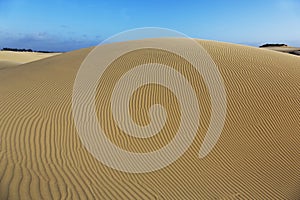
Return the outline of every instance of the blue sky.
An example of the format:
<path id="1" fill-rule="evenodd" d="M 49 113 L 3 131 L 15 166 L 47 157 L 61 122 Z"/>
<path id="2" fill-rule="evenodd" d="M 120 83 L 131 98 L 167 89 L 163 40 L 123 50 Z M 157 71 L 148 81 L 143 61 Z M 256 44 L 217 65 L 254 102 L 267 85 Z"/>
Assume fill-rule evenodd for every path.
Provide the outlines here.
<path id="1" fill-rule="evenodd" d="M 173 29 L 192 37 L 251 45 L 258 45 L 268 42 L 285 43 L 296 46 L 300 46 L 300 1 L 296 0 L 214 0 L 176 1 L 150 0 L 131 1 L 127 0 L 122 1 L 78 0 L 69 1 L 65 0 L 0 0 L 0 48 L 6 47 L 27 48 L 39 50 L 66 51 L 96 45 L 106 38 L 125 30 L 142 27 L 159 27 Z"/>

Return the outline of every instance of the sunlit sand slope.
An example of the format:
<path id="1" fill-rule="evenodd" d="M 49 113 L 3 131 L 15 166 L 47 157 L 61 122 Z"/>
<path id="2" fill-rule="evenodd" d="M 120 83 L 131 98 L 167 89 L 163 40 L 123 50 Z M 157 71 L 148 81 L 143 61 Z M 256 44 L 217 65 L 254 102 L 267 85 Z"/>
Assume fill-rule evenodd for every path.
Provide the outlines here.
<path id="1" fill-rule="evenodd" d="M 132 174 L 118 171 L 107 167 L 93 157 L 81 142 L 75 126 L 72 114 L 72 96 L 73 84 L 80 65 L 91 49 L 84 49 L 44 59 L 15 67 L 0 70 L 0 199 L 299 199 L 300 193 L 300 57 L 249 47 L 225 43 L 198 40 L 200 44 L 206 49 L 218 67 L 223 78 L 227 96 L 227 113 L 224 128 L 218 142 L 212 151 L 203 159 L 199 159 L 199 150 L 207 130 L 211 114 L 211 103 L 208 90 L 200 75 L 191 70 L 185 70 L 187 65 L 183 60 L 160 51 L 146 50 L 132 52 L 117 62 L 107 73 L 107 86 L 99 84 L 95 103 L 99 119 L 103 119 L 99 124 L 105 129 L 109 139 L 121 148 L 134 152 L 147 152 L 159 149 L 166 145 L 176 134 L 180 117 L 179 104 L 171 91 L 158 85 L 151 85 L 140 88 L 133 96 L 129 109 L 135 122 L 141 125 L 149 123 L 148 109 L 150 105 L 159 103 L 166 108 L 168 116 L 165 127 L 155 137 L 140 139 L 126 135 L 121 131 L 113 120 L 107 98 L 111 95 L 111 88 L 131 63 L 135 65 L 148 59 L 170 65 L 180 72 L 184 73 L 195 89 L 201 110 L 201 121 L 196 137 L 187 151 L 175 162 L 161 170 L 142 174 Z M 171 43 L 176 43 L 178 39 L 170 39 Z"/>
<path id="2" fill-rule="evenodd" d="M 27 52 L 22 52 L 4 51 L 0 51 L 0 68 L 1 66 L 1 62 L 4 61 L 18 63 L 22 64 L 38 60 L 49 57 L 61 54 L 59 53 L 45 53 Z"/>

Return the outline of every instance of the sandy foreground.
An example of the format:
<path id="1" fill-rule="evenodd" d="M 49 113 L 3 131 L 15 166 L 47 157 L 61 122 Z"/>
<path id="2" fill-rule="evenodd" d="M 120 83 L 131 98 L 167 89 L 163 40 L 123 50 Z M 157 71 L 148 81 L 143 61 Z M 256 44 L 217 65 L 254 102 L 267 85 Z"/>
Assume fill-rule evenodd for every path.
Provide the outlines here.
<path id="1" fill-rule="evenodd" d="M 134 174 L 111 169 L 100 162 L 88 151 L 79 138 L 72 114 L 72 94 L 75 77 L 82 62 L 92 49 L 82 49 L 14 67 L 3 68 L 0 72 L 0 199 L 299 199 L 300 193 L 300 57 L 257 48 L 218 42 L 198 40 L 198 42 L 204 47 L 218 67 L 224 81 L 227 97 L 227 111 L 225 123 L 220 139 L 212 151 L 204 159 L 200 159 L 198 154 L 210 121 L 211 105 L 208 90 L 201 76 L 191 70 L 185 71 L 186 63 L 170 54 L 152 50 L 142 50 L 129 53 L 126 58 L 118 60 L 107 74 L 107 85 L 98 86 L 95 101 L 98 118 L 103 120 L 99 124 L 106 132 L 111 142 L 128 151 L 144 153 L 162 148 L 175 136 L 180 118 L 179 105 L 175 97 L 165 88 L 155 85 L 150 85 L 137 91 L 133 96 L 130 111 L 134 120 L 142 126 L 150 122 L 147 111 L 152 104 L 159 103 L 165 107 L 169 117 L 163 130 L 153 137 L 142 139 L 126 135 L 120 129 L 113 119 L 108 101 L 114 84 L 132 63 L 141 64 L 146 60 L 171 65 L 186 76 L 195 89 L 201 110 L 201 120 L 196 137 L 186 152 L 172 164 L 162 169 L 148 173 Z M 4 58 L 11 62 L 29 62 L 21 54 L 7 55 L 0 52 L 0 60 Z M 110 46 L 103 57 L 110 55 L 111 49 L 118 49 L 117 43 Z M 172 39 L 169 41 L 176 44 L 178 39 Z"/>

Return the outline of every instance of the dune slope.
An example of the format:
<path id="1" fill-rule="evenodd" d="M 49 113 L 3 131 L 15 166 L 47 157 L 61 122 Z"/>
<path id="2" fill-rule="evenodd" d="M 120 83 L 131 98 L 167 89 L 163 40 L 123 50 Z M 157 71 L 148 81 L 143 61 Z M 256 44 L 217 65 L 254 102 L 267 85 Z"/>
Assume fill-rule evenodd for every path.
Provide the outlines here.
<path id="1" fill-rule="evenodd" d="M 0 70 L 5 68 L 12 67 L 20 65 L 20 63 L 11 61 L 1 61 L 0 59 Z"/>
<path id="2" fill-rule="evenodd" d="M 263 49 L 267 49 L 276 51 L 280 52 L 287 53 L 295 55 L 298 55 L 299 57 L 300 53 L 300 48 L 285 46 L 287 47 L 263 47 Z"/>
<path id="3" fill-rule="evenodd" d="M 206 199 L 297 199 L 300 195 L 300 63 L 300 57 L 249 47 L 218 42 L 198 40 L 200 44 L 206 49 L 218 67 L 225 83 L 227 96 L 227 114 L 224 128 L 217 144 L 209 155 L 203 159 L 199 159 L 198 153 L 205 134 L 210 116 L 210 102 L 206 87 L 200 77 L 189 74 L 198 84 L 194 87 L 199 90 L 199 103 L 202 109 L 201 124 L 196 137 L 188 150 L 174 163 L 160 170 L 143 174 L 132 174 L 118 171 L 107 167 L 93 157 L 81 142 L 74 124 L 72 113 L 72 92 L 74 80 L 81 63 L 92 49 L 84 49 L 22 65 L 16 68 L 6 68 L 0 71 L 0 199 Z M 161 95 L 170 93 L 162 88 L 144 88 L 133 99 L 132 110 L 138 110 L 139 105 L 147 105 L 157 101 L 167 107 L 172 102 L 170 111 L 174 116 L 165 130 L 157 137 L 140 140 L 132 137 L 120 135 L 118 129 L 101 103 L 106 96 L 105 89 L 97 88 L 101 92 L 95 97 L 99 115 L 107 116 L 103 129 L 112 130 L 107 135 L 112 142 L 129 151 L 146 152 L 160 148 L 171 140 L 176 130 L 180 114 L 172 109 L 178 105 L 172 96 L 168 99 L 158 99 Z M 149 55 L 155 59 L 163 59 L 181 69 L 181 62 L 172 62 L 172 58 L 158 52 L 150 52 L 134 52 L 110 73 L 112 79 L 124 71 L 124 66 L 133 59 L 146 59 Z M 133 119 L 142 124 L 148 122 L 147 112 L 133 113 Z M 149 91 L 155 92 L 159 95 L 149 95 Z M 177 42 L 173 38 L 171 42 Z"/>
<path id="4" fill-rule="evenodd" d="M 0 51 L 0 61 L 2 61 L 18 63 L 22 64 L 38 60 L 49 57 L 61 54 L 59 53 L 45 53 L 27 52 L 22 52 L 4 51 Z"/>

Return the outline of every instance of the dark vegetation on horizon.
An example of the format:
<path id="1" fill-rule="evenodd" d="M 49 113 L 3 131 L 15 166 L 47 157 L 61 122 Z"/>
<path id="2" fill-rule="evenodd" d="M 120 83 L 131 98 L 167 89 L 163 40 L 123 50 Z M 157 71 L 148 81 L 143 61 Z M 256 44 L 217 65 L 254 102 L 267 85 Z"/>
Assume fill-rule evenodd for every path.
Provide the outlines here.
<path id="1" fill-rule="evenodd" d="M 269 43 L 259 46 L 260 48 L 263 47 L 286 47 L 289 45 L 283 44 L 267 44 Z"/>
<path id="2" fill-rule="evenodd" d="M 61 52 L 47 51 L 38 51 L 30 49 L 23 49 L 13 48 L 9 48 L 5 47 L 7 48 L 2 48 L 1 51 L 7 51 L 22 52 L 29 52 L 44 53 L 59 53 Z"/>

